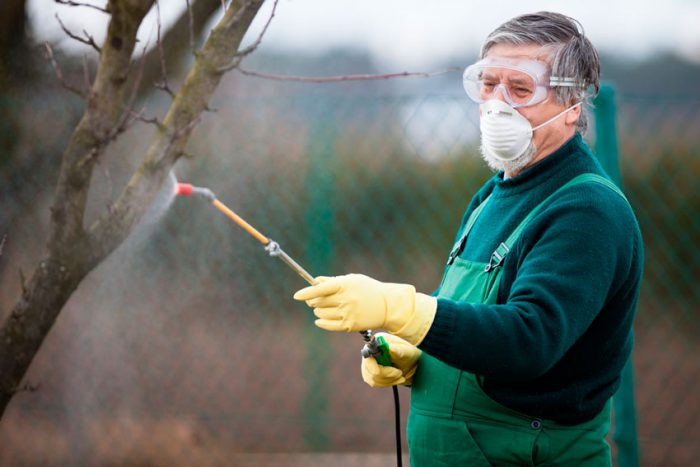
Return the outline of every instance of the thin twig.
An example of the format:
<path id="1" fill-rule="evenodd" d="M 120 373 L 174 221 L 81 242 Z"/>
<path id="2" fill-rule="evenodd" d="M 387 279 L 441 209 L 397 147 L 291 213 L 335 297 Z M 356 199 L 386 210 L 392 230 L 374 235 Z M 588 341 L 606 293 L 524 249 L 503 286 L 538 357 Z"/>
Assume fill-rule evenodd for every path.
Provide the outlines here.
<path id="1" fill-rule="evenodd" d="M 155 87 L 164 91 L 169 94 L 171 98 L 175 97 L 174 92 L 170 89 L 167 78 L 167 73 L 165 59 L 165 55 L 161 38 L 161 25 L 160 6 L 160 2 L 156 0 L 157 28 L 157 44 L 159 57 L 160 61 L 162 81 L 155 83 Z"/>
<path id="2" fill-rule="evenodd" d="M 271 22 L 275 15 L 276 9 L 278 4 L 278 0 L 275 0 L 272 7 L 271 13 L 268 19 L 261 32 L 255 41 L 251 45 L 240 51 L 235 55 L 241 59 L 246 56 L 255 51 L 260 44 Z"/>
<path id="3" fill-rule="evenodd" d="M 194 17 L 190 0 L 186 0 L 188 16 L 189 39 L 190 49 L 192 53 L 195 53 L 194 25 Z"/>
<path id="4" fill-rule="evenodd" d="M 54 56 L 53 51 L 51 47 L 47 41 L 44 44 L 45 47 L 46 57 L 50 62 L 53 68 L 57 78 L 63 87 L 67 90 L 83 98 L 87 97 L 85 93 L 77 88 L 67 83 L 64 79 L 61 69 Z"/>
<path id="5" fill-rule="evenodd" d="M 444 70 L 432 72 L 405 72 L 382 74 L 358 74 L 338 76 L 306 76 L 284 75 L 273 74 L 248 70 L 238 67 L 237 70 L 244 75 L 270 80 L 303 82 L 314 83 L 329 83 L 347 81 L 358 81 L 388 79 L 402 77 L 430 77 L 460 71 L 460 68 L 449 68 Z"/>
<path id="6" fill-rule="evenodd" d="M 136 99 L 139 87 L 143 78 L 145 67 L 145 59 L 146 51 L 148 47 L 148 42 L 144 47 L 143 46 L 141 57 L 139 61 L 139 66 L 134 81 L 129 99 L 128 99 L 126 108 L 130 111 L 133 107 L 134 103 Z M 124 120 L 124 124 L 126 124 L 126 117 Z"/>
<path id="7" fill-rule="evenodd" d="M 146 123 L 155 125 L 161 131 L 166 129 L 165 125 L 164 125 L 155 117 L 148 118 L 144 116 L 145 108 L 138 112 L 130 111 L 130 115 L 133 120 L 137 120 Z"/>
<path id="8" fill-rule="evenodd" d="M 83 74 L 85 87 L 88 92 L 90 92 L 91 88 L 91 80 L 88 61 L 86 56 L 84 53 L 82 63 L 83 61 Z"/>
<path id="9" fill-rule="evenodd" d="M 87 39 L 84 39 L 76 35 L 69 30 L 67 28 L 61 20 L 58 14 L 56 12 L 55 16 L 63 31 L 71 38 L 77 41 L 90 46 L 94 49 L 99 53 L 101 53 L 101 49 L 95 42 L 93 37 L 88 34 L 84 29 L 83 32 Z"/>
<path id="10" fill-rule="evenodd" d="M 262 39 L 266 32 L 275 14 L 278 2 L 278 0 L 275 0 L 269 17 L 261 32 L 255 41 L 251 45 L 236 53 L 232 62 L 228 65 L 218 68 L 217 71 L 222 73 L 233 69 L 239 67 L 240 64 L 243 58 L 256 50 L 262 41 Z"/>
<path id="11" fill-rule="evenodd" d="M 109 8 L 102 8 L 95 5 L 69 0 L 54 0 L 56 3 L 74 7 L 87 7 L 92 8 L 104 13 L 109 13 Z"/>

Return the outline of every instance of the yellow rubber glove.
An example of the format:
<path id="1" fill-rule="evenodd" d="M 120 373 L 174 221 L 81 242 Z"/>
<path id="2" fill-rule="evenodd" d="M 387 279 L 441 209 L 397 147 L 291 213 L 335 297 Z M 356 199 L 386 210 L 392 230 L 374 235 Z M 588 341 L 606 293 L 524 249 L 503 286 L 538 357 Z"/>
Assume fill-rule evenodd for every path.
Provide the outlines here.
<path id="1" fill-rule="evenodd" d="M 318 284 L 297 291 L 293 297 L 297 300 L 302 300 L 312 307 L 317 318 L 315 324 L 320 328 L 331 331 L 357 331 L 369 329 L 384 329 L 407 340 L 411 344 L 418 345 L 424 338 L 433 321 L 437 306 L 437 298 L 416 292 L 414 287 L 406 284 L 384 283 L 360 274 L 350 274 L 345 276 L 317 278 Z"/>
<path id="2" fill-rule="evenodd" d="M 389 351 L 393 366 L 385 366 L 379 365 L 374 357 L 364 358 L 362 360 L 361 371 L 363 380 L 370 386 L 375 387 L 384 387 L 398 385 L 405 385 L 410 386 L 417 367 L 418 360 L 423 352 L 413 345 L 399 337 L 389 334 L 383 333 L 379 333 L 375 336 L 383 336 L 389 345 Z"/>

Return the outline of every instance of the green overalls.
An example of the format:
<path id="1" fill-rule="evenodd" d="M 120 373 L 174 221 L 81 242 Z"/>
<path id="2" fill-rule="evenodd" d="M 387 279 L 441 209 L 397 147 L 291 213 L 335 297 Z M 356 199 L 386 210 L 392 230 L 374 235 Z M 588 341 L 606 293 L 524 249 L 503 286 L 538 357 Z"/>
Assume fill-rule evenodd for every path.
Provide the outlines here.
<path id="1" fill-rule="evenodd" d="M 413 382 L 407 432 L 412 466 L 508 466 L 611 466 L 610 448 L 605 439 L 610 423 L 610 401 L 594 419 L 578 425 L 567 426 L 511 410 L 492 399 L 482 391 L 479 376 L 449 366 L 423 352 Z M 562 190 L 579 183 L 601 183 L 625 197 L 612 182 L 596 174 L 583 174 L 569 181 L 532 210 L 515 230 L 494 252 L 489 263 L 480 263 L 463 260 L 457 256 L 462 244 L 487 202 L 488 198 L 473 211 L 450 255 L 438 296 L 454 300 L 486 304 L 496 304 L 502 263 L 509 250 L 528 223 L 550 199 Z"/>

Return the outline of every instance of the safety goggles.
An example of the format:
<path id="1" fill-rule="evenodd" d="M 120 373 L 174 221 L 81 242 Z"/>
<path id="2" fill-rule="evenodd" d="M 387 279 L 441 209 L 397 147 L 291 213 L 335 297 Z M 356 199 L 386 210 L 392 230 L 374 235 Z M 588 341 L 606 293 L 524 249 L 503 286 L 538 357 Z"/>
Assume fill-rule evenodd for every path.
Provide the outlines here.
<path id="1" fill-rule="evenodd" d="M 534 105 L 546 99 L 549 88 L 559 86 L 576 87 L 581 85 L 573 78 L 551 76 L 548 65 L 540 61 L 524 59 L 513 59 L 501 57 L 487 57 L 466 68 L 463 75 L 463 85 L 467 94 L 474 102 L 481 103 L 493 98 L 500 92 L 506 102 L 515 108 Z"/>

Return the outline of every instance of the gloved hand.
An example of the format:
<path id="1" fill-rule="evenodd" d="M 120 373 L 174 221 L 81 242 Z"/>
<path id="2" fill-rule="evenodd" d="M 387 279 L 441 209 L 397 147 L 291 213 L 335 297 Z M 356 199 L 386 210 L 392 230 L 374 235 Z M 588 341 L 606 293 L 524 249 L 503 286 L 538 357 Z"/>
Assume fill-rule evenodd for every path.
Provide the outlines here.
<path id="1" fill-rule="evenodd" d="M 370 386 L 375 387 L 382 387 L 398 385 L 400 384 L 410 386 L 412 383 L 413 376 L 417 368 L 417 363 L 423 351 L 408 342 L 394 335 L 383 333 L 379 333 L 375 336 L 383 336 L 389 345 L 389 351 L 393 366 L 385 366 L 379 365 L 374 357 L 362 358 L 361 371 L 363 380 Z"/>
<path id="2" fill-rule="evenodd" d="M 417 345 L 422 341 L 433 322 L 437 306 L 437 298 L 416 292 L 413 286 L 404 284 L 384 283 L 360 274 L 350 274 L 345 276 L 317 278 L 318 284 L 297 291 L 293 297 L 297 300 L 304 300 L 310 307 L 314 307 L 314 313 L 318 319 L 314 322 L 320 328 L 331 331 L 357 331 L 369 329 L 385 329 L 403 338 L 412 344 Z"/>

